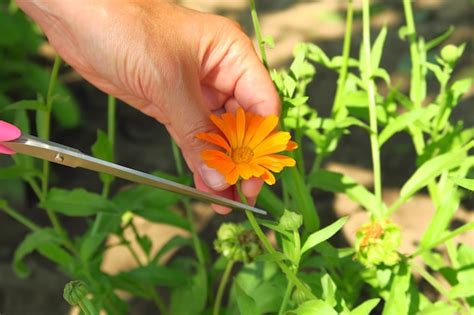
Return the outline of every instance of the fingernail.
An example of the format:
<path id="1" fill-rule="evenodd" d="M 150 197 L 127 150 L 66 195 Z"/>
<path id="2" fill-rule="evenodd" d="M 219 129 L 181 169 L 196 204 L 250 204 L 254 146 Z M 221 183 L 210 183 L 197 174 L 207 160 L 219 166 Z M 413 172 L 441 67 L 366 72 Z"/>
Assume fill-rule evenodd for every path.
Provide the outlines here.
<path id="1" fill-rule="evenodd" d="M 211 168 L 206 165 L 201 165 L 200 169 L 199 167 L 200 174 L 204 182 L 207 186 L 213 190 L 222 190 L 228 187 L 228 185 L 225 180 L 224 176 L 214 169 Z"/>

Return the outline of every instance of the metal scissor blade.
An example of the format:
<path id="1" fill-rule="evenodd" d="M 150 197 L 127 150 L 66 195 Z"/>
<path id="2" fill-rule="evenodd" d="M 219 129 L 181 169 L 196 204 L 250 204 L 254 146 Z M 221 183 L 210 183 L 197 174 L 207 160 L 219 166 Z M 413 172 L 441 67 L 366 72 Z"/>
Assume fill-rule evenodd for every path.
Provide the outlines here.
<path id="1" fill-rule="evenodd" d="M 112 175 L 124 179 L 137 183 L 151 186 L 173 192 L 186 195 L 199 200 L 213 203 L 232 208 L 236 208 L 250 211 L 261 214 L 267 214 L 266 211 L 232 200 L 226 198 L 205 193 L 191 187 L 162 178 L 129 168 L 102 160 L 83 154 L 79 150 L 48 141 L 42 140 L 33 136 L 24 135 L 15 140 L 7 142 L 0 142 L 0 144 L 5 146 L 13 150 L 18 153 L 24 154 L 45 160 L 71 167 L 78 167 Z"/>

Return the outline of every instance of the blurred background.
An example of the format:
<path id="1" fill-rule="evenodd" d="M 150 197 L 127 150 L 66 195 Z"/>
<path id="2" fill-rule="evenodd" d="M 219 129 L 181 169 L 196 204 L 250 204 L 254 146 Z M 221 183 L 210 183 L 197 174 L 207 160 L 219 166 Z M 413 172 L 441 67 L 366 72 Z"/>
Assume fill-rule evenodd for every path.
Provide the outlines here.
<path id="1" fill-rule="evenodd" d="M 273 36 L 275 47 L 267 51 L 270 68 L 280 68 L 288 66 L 292 60 L 292 51 L 297 42 L 312 42 L 319 45 L 330 57 L 341 53 L 344 30 L 346 1 L 332 0 L 321 1 L 289 0 L 256 0 L 263 36 Z M 37 27 L 8 1 L 0 0 L 0 108 L 19 100 L 36 98 L 39 93 L 45 96 L 54 53 Z M 18 279 L 10 266 L 14 250 L 28 231 L 5 214 L 0 213 L 0 314 L 67 314 L 68 307 L 62 296 L 63 287 L 68 280 L 48 262 L 33 254 L 27 261 L 32 270 L 30 279 Z M 96 138 L 97 129 L 106 130 L 107 96 L 86 82 L 69 67 L 63 66 L 60 72 L 59 99 L 55 108 L 51 140 L 75 147 L 88 154 Z M 174 165 L 169 138 L 164 128 L 154 120 L 119 102 L 117 110 L 117 163 L 148 172 L 158 170 L 174 173 Z M 414 0 L 414 5 L 417 33 L 427 39 L 435 38 L 452 26 L 456 29 L 446 43 L 455 44 L 467 43 L 464 55 L 457 66 L 454 78 L 469 77 L 474 78 L 474 2 L 470 0 Z M 372 1 L 372 40 L 382 26 L 387 25 L 389 29 L 381 66 L 389 71 L 394 85 L 404 92 L 409 88 L 410 62 L 407 42 L 398 39 L 398 28 L 404 24 L 402 0 Z M 324 167 L 347 174 L 368 187 L 372 186 L 372 178 L 369 140 L 365 132 L 354 128 L 351 134 L 343 138 L 337 150 Z M 382 151 L 384 198 L 389 203 L 395 199 L 402 183 L 415 170 L 415 155 L 408 135 L 399 134 Z M 353 243 L 355 231 L 367 218 L 365 212 L 343 196 L 316 191 L 314 197 L 324 226 L 341 215 L 352 215 L 338 241 L 340 246 L 347 246 Z M 395 220 L 401 225 L 403 239 L 402 252 L 409 252 L 419 238 L 434 210 L 428 197 L 420 193 L 396 213 Z M 247 0 L 176 0 L 183 6 L 228 17 L 240 23 L 247 34 L 253 38 L 253 29 Z M 40 224 L 48 224 L 45 212 L 36 207 L 34 195 L 19 180 L 9 179 L 3 174 L 0 178 L 0 198 L 7 198 L 14 207 Z M 337 74 L 318 66 L 316 77 L 308 88 L 311 103 L 323 117 L 330 113 L 336 86 Z M 97 175 L 87 171 L 70 169 L 53 165 L 52 186 L 67 188 L 83 187 L 92 191 L 100 191 L 100 182 Z M 196 204 L 199 226 L 205 239 L 211 241 L 221 221 L 245 219 L 239 212 L 226 217 L 215 216 L 206 205 Z M 453 116 L 455 120 L 462 119 L 466 127 L 474 126 L 474 89 L 471 89 L 462 99 Z M 474 196 L 466 196 L 456 216 L 453 228 L 474 219 Z M 361 1 L 356 1 L 351 55 L 357 57 L 361 40 Z M 120 252 L 109 251 L 109 256 L 103 263 L 112 273 L 132 265 Z M 141 228 L 150 231 L 151 235 L 164 241 L 179 231 L 141 221 Z M 72 234 L 81 232 L 86 225 L 76 220 L 69 222 L 65 219 L 65 226 Z M 439 87 L 432 77 L 429 83 L 430 99 Z M 474 245 L 474 234 L 470 233 L 459 240 Z M 10 158 L 1 156 L 0 167 L 12 164 Z M 11 114 L 2 113 L 0 119 L 13 121 Z M 308 158 L 312 158 L 312 148 L 307 148 Z M 136 312 L 140 315 L 141 305 L 136 305 Z M 440 52 L 435 50 L 429 58 Z"/>

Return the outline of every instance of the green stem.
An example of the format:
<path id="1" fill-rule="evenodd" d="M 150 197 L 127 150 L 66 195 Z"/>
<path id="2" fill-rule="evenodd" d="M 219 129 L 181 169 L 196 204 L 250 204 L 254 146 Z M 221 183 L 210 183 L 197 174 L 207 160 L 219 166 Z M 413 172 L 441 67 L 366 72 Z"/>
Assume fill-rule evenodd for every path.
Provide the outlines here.
<path id="1" fill-rule="evenodd" d="M 42 135 L 45 140 L 49 140 L 50 136 L 51 113 L 53 105 L 53 95 L 57 80 L 59 69 L 61 64 L 61 60 L 59 56 L 56 56 L 55 59 L 50 78 L 48 88 L 46 102 L 46 109 L 43 125 Z M 49 177 L 49 161 L 44 160 L 43 163 L 42 189 L 42 199 L 46 198 L 46 195 L 48 191 Z"/>
<path id="2" fill-rule="evenodd" d="M 337 83 L 337 88 L 333 106 L 333 116 L 336 116 L 340 109 L 342 105 L 342 98 L 344 94 L 347 75 L 348 71 L 348 67 L 350 51 L 351 39 L 352 35 L 353 13 L 353 1 L 349 0 L 348 3 L 346 18 L 346 26 L 344 38 L 343 47 L 342 58 L 343 62 L 339 71 L 339 77 Z"/>
<path id="3" fill-rule="evenodd" d="M 381 219 L 383 217 L 382 210 L 382 185 L 381 170 L 380 155 L 378 139 L 378 132 L 375 93 L 375 85 L 373 79 L 373 71 L 371 63 L 370 23 L 369 0 L 363 0 L 363 40 L 366 64 L 365 65 L 365 73 L 363 74 L 363 78 L 366 84 L 368 92 L 370 127 L 370 137 L 372 158 L 374 177 L 374 189 L 376 198 L 378 205 L 375 215 L 377 219 Z"/>
<path id="4" fill-rule="evenodd" d="M 293 285 L 289 280 L 285 291 L 284 299 L 283 297 L 282 303 L 279 310 L 279 315 L 283 315 L 286 309 L 286 307 L 288 303 L 289 298 L 293 289 Z"/>
<path id="5" fill-rule="evenodd" d="M 95 308 L 89 299 L 85 298 L 78 302 L 78 305 L 81 310 L 84 314 L 85 315 L 96 315 L 100 313 L 95 309 Z"/>
<path id="6" fill-rule="evenodd" d="M 148 291 L 152 297 L 153 301 L 160 311 L 160 314 L 168 314 L 165 304 L 152 285 L 146 285 L 145 287 Z M 123 235 L 119 235 L 122 242 L 127 248 L 136 262 L 139 267 L 143 267 L 144 265 L 140 259 L 139 259 L 138 255 L 127 240 L 125 238 Z"/>
<path id="7" fill-rule="evenodd" d="M 450 299 L 449 294 L 449 290 L 442 285 L 438 280 L 429 273 L 422 267 L 415 263 L 411 263 L 412 266 L 421 276 L 424 279 L 443 296 L 445 297 L 448 302 L 459 308 L 462 306 L 456 301 L 452 299 Z"/>
<path id="8" fill-rule="evenodd" d="M 260 26 L 260 25 L 254 0 L 250 0 L 251 13 L 254 29 L 260 52 L 262 60 L 262 62 L 267 70 L 269 70 L 265 48 L 265 46 L 263 42 L 262 37 Z"/>
<path id="9" fill-rule="evenodd" d="M 2 205 L 0 208 L 1 209 L 8 215 L 31 230 L 35 232 L 40 230 L 42 228 L 18 212 L 7 205 Z"/>
<path id="10" fill-rule="evenodd" d="M 205 264 L 205 258 L 202 246 L 200 241 L 198 235 L 194 222 L 194 217 L 192 208 L 189 199 L 190 198 L 183 198 L 183 202 L 186 212 L 186 217 L 190 227 L 190 230 L 193 242 L 193 247 L 199 262 L 203 267 Z M 184 169 L 183 160 L 181 154 L 177 145 L 172 139 L 171 141 L 172 149 L 176 167 L 177 172 L 179 176 L 184 176 Z"/>
<path id="11" fill-rule="evenodd" d="M 233 260 L 228 260 L 224 272 L 220 281 L 214 305 L 213 311 L 213 315 L 218 315 L 220 314 L 220 310 L 222 299 L 226 285 L 228 281 L 234 262 Z"/>
<path id="12" fill-rule="evenodd" d="M 273 247 L 268 239 L 260 227 L 255 217 L 251 211 L 245 210 L 246 215 L 248 220 L 257 236 L 268 253 L 273 256 L 277 255 L 276 251 Z M 296 287 L 302 291 L 309 297 L 316 299 L 316 296 L 305 286 L 303 284 L 291 270 L 288 266 L 279 260 L 275 260 L 277 264 L 282 271 L 287 277 L 289 281 L 293 283 Z M 241 190 L 240 183 L 237 183 L 237 189 L 242 202 L 248 204 L 247 200 L 245 196 Z"/>
<path id="13" fill-rule="evenodd" d="M 112 153 L 112 160 L 115 156 L 115 149 L 116 127 L 116 100 L 114 96 L 108 95 L 107 108 L 107 133 L 108 141 L 110 145 Z M 107 198 L 110 192 L 110 187 L 112 183 L 112 180 L 106 180 L 104 184 L 102 191 L 102 196 Z"/>
<path id="14" fill-rule="evenodd" d="M 57 81 L 58 74 L 61 63 L 60 56 L 56 55 L 49 82 L 46 101 L 46 111 L 43 117 L 43 122 L 41 135 L 45 140 L 49 140 L 50 136 L 51 114 L 53 106 L 54 91 Z M 49 161 L 43 159 L 43 167 L 41 187 L 41 196 L 40 201 L 44 201 L 47 196 L 49 188 L 49 180 L 50 166 Z M 46 209 L 47 215 L 49 219 L 52 224 L 55 231 L 60 235 L 66 235 L 54 211 L 50 209 Z"/>
<path id="15" fill-rule="evenodd" d="M 108 104 L 107 129 L 107 133 L 108 139 L 113 151 L 114 151 L 115 147 L 116 129 L 116 100 L 114 96 L 108 95 Z"/>

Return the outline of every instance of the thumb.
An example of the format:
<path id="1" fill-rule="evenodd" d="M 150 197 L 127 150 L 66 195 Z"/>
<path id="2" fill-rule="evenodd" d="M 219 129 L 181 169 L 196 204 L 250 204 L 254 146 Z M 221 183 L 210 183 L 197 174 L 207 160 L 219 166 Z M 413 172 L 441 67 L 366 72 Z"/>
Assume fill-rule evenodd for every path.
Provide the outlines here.
<path id="1" fill-rule="evenodd" d="M 202 100 L 196 104 L 188 105 L 174 106 L 172 111 L 168 115 L 170 118 L 170 123 L 165 125 L 168 130 L 179 146 L 182 152 L 187 164 L 196 177 L 197 176 L 211 189 L 215 191 L 221 191 L 229 187 L 223 175 L 216 170 L 205 165 L 201 157 L 201 152 L 208 149 L 217 149 L 211 144 L 196 138 L 196 134 L 203 132 L 219 132 L 209 118 L 212 113 Z"/>

